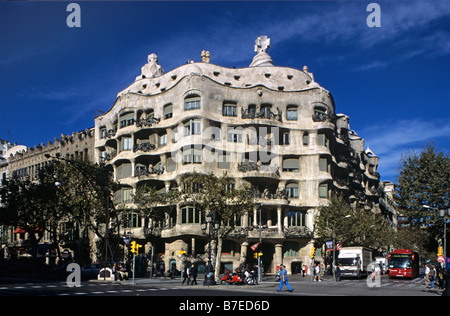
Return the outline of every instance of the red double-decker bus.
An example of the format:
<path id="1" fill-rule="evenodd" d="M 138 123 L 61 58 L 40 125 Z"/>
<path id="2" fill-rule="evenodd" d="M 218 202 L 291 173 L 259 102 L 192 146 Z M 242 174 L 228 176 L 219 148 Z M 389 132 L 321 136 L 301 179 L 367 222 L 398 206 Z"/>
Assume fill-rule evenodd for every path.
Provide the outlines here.
<path id="1" fill-rule="evenodd" d="M 388 257 L 389 277 L 414 278 L 418 276 L 419 272 L 419 257 L 418 253 L 412 251 L 407 249 L 397 249 L 390 253 Z"/>

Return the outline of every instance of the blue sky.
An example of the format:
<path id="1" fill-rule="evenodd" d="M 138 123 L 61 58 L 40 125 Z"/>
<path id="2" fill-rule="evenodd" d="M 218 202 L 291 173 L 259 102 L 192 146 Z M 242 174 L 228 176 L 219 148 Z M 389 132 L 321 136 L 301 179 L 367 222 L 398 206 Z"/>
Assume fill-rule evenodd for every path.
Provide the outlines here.
<path id="1" fill-rule="evenodd" d="M 189 58 L 199 62 L 202 49 L 211 51 L 211 63 L 229 67 L 248 67 L 254 55 L 253 48 L 256 37 L 266 35 L 272 39 L 269 53 L 276 65 L 301 69 L 306 64 L 318 83 L 332 93 L 336 104 L 336 112 L 350 116 L 350 125 L 380 159 L 379 171 L 383 180 L 395 181 L 400 154 L 413 149 L 418 151 L 430 141 L 434 141 L 439 151 L 450 152 L 450 0 L 414 1 L 377 1 L 381 9 L 381 28 L 369 28 L 366 23 L 368 1 L 288 1 L 284 2 L 254 1 L 224 1 L 164 2 L 142 1 L 132 2 L 102 1 L 96 2 L 80 1 L 81 13 L 81 28 L 69 28 L 66 24 L 68 2 L 0 2 L 0 138 L 30 146 L 51 141 L 62 134 L 70 134 L 93 126 L 95 113 L 110 110 L 118 93 L 133 82 L 150 53 L 157 53 L 160 64 L 166 72 L 186 63 Z"/>

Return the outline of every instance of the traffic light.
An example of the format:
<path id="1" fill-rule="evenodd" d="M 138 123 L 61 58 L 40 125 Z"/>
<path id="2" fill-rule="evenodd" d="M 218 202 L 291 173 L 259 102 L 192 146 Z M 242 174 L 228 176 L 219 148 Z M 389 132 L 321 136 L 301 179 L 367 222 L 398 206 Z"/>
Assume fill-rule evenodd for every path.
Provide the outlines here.
<path id="1" fill-rule="evenodd" d="M 139 248 L 143 246 L 141 245 L 136 243 L 136 241 L 132 241 L 131 244 L 131 248 L 130 250 L 133 254 L 138 255 L 139 252 Z"/>
<path id="2" fill-rule="evenodd" d="M 130 251 L 135 254 L 136 252 L 136 242 L 134 241 L 131 242 L 131 247 Z"/>
<path id="3" fill-rule="evenodd" d="M 316 248 L 313 246 L 311 249 L 311 253 L 310 256 L 312 260 L 315 256 L 315 252 Z"/>

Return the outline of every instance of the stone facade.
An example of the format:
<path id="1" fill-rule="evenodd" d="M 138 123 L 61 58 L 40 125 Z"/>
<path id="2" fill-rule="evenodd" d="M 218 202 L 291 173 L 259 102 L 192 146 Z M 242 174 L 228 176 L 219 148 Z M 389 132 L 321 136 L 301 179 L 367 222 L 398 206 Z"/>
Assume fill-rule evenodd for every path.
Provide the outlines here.
<path id="1" fill-rule="evenodd" d="M 116 195 L 116 202 L 129 206 L 130 226 L 123 228 L 122 234 L 130 234 L 146 246 L 145 253 L 152 244 L 159 259 L 165 263 L 166 270 L 173 268 L 180 269 L 180 251 L 185 251 L 184 260 L 202 262 L 206 261 L 205 240 L 199 222 L 189 217 L 189 206 L 178 205 L 176 216 L 166 219 L 166 225 L 158 229 L 132 212 L 131 195 L 140 185 L 149 184 L 164 192 L 178 183 L 182 174 L 195 171 L 220 175 L 225 172 L 239 184 L 245 181 L 253 185 L 260 208 L 242 217 L 240 226 L 231 237 L 224 241 L 222 264 L 229 268 L 235 268 L 244 261 L 254 265 L 253 253 L 249 246 L 259 241 L 259 215 L 262 223 L 262 262 L 266 272 L 275 272 L 277 266 L 284 263 L 291 272 L 297 271 L 302 264 L 310 265 L 310 252 L 314 239 L 313 219 L 319 207 L 327 203 L 332 190 L 342 191 L 354 201 L 375 212 L 380 212 L 379 198 L 382 192 L 377 171 L 378 157 L 364 147 L 364 140 L 350 129 L 348 116 L 336 113 L 332 94 L 317 83 L 306 67 L 302 70 L 276 66 L 267 52 L 270 45 L 270 39 L 260 36 L 255 43 L 255 57 L 248 68 L 231 69 L 210 63 L 210 52 L 202 51 L 202 62 L 191 62 L 165 73 L 159 65 L 157 56 L 152 54 L 134 83 L 119 93 L 116 101 L 108 112 L 95 118 L 95 162 L 106 164 L 123 187 Z"/>

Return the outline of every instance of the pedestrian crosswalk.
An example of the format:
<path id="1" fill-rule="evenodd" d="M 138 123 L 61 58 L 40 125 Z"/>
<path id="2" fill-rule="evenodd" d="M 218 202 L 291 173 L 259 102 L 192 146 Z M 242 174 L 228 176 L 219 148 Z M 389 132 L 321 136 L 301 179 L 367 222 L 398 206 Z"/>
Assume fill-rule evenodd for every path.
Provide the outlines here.
<path id="1" fill-rule="evenodd" d="M 414 279 L 391 279 L 384 276 L 380 281 L 378 286 L 381 287 L 405 288 L 426 288 L 425 282 L 423 278 L 419 277 Z M 363 286 L 367 288 L 367 284 L 365 279 L 343 279 L 338 282 L 333 282 L 333 284 L 342 286 L 359 287 Z"/>

